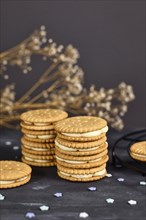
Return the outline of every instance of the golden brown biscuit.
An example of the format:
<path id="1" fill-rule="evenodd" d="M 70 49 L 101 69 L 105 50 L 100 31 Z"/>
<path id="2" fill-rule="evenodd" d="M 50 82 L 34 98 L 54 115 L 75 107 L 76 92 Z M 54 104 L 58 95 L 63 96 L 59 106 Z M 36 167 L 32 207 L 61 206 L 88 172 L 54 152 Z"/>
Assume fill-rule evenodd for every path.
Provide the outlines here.
<path id="1" fill-rule="evenodd" d="M 32 110 L 21 114 L 20 118 L 26 123 L 26 121 L 29 125 L 29 122 L 36 123 L 51 123 L 67 118 L 68 114 L 65 112 L 61 110 L 55 109 L 40 109 L 38 110 Z"/>
<path id="2" fill-rule="evenodd" d="M 143 162 L 146 162 L 146 141 L 143 141 L 135 143 L 130 147 L 130 154 L 132 158 Z"/>
<path id="3" fill-rule="evenodd" d="M 11 161 L 0 161 L 0 188 L 9 188 L 16 187 L 22 185 L 26 183 L 30 180 L 32 171 L 31 167 L 26 164 L 22 163 L 23 162 Z"/>

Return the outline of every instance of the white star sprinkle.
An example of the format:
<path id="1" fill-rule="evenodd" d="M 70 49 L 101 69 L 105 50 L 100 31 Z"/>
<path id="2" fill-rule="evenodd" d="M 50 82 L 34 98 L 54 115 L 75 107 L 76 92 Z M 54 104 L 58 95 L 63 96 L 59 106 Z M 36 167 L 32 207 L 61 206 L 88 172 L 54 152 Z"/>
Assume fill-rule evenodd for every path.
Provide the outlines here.
<path id="1" fill-rule="evenodd" d="M 96 191 L 96 187 L 88 187 L 88 190 L 91 191 Z"/>
<path id="2" fill-rule="evenodd" d="M 61 197 L 62 197 L 62 193 L 58 192 L 53 195 L 58 198 Z"/>
<path id="3" fill-rule="evenodd" d="M 26 213 L 25 217 L 28 218 L 34 218 L 35 216 L 36 215 L 32 212 L 27 212 L 29 213 Z"/>
<path id="4" fill-rule="evenodd" d="M 19 146 L 13 146 L 13 150 L 18 150 L 19 148 Z"/>
<path id="5" fill-rule="evenodd" d="M 112 177 L 112 174 L 108 173 L 107 172 L 106 177 Z"/>
<path id="6" fill-rule="evenodd" d="M 10 141 L 6 141 L 5 144 L 6 145 L 8 146 L 12 144 L 12 142 Z"/>
<path id="7" fill-rule="evenodd" d="M 40 210 L 43 211 L 48 211 L 49 210 L 49 206 L 43 205 L 44 206 L 40 206 Z"/>
<path id="8" fill-rule="evenodd" d="M 1 193 L 0 196 L 0 200 L 4 200 L 5 199 L 5 195 L 4 197 Z"/>
<path id="9" fill-rule="evenodd" d="M 138 202 L 134 200 L 130 200 L 127 202 L 131 205 L 136 205 L 137 203 Z"/>
<path id="10" fill-rule="evenodd" d="M 120 182 L 124 182 L 124 178 L 118 178 L 117 180 Z"/>
<path id="11" fill-rule="evenodd" d="M 110 198 L 106 199 L 107 204 L 108 203 L 112 203 L 110 204 L 114 203 L 114 199 Z"/>
<path id="12" fill-rule="evenodd" d="M 146 182 L 144 181 L 140 181 L 140 185 L 146 185 Z"/>
<path id="13" fill-rule="evenodd" d="M 87 218 L 89 216 L 88 213 L 84 212 L 81 212 L 79 215 L 80 218 Z"/>

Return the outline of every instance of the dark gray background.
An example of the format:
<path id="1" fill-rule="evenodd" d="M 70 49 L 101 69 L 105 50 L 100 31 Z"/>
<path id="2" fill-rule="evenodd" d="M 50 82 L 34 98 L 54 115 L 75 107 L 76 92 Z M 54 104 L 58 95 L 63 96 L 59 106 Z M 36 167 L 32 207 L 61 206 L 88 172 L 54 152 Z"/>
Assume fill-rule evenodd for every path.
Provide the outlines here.
<path id="1" fill-rule="evenodd" d="M 46 26 L 48 34 L 48 37 L 52 38 L 60 44 L 66 45 L 70 43 L 79 49 L 81 57 L 78 64 L 85 70 L 85 87 L 95 83 L 97 88 L 103 87 L 108 88 L 115 87 L 122 81 L 133 85 L 136 96 L 136 100 L 129 105 L 129 110 L 125 118 L 125 122 L 126 128 L 140 128 L 145 126 L 145 100 L 146 96 L 145 85 L 145 1 L 138 0 L 124 1 L 114 1 L 82 0 L 65 1 L 63 0 L 58 1 L 44 0 L 24 0 L 19 1 L 11 0 L 1 0 L 1 21 L 0 25 L 1 31 L 1 51 L 12 47 L 32 33 L 34 29 L 39 28 L 42 24 Z M 28 76 L 24 76 L 15 68 L 11 69 L 10 77 L 10 81 L 16 81 L 17 85 L 17 95 L 18 97 L 31 86 L 32 82 L 36 80 L 43 68 L 39 69 L 42 65 L 40 59 L 40 63 L 37 62 L 33 72 Z"/>

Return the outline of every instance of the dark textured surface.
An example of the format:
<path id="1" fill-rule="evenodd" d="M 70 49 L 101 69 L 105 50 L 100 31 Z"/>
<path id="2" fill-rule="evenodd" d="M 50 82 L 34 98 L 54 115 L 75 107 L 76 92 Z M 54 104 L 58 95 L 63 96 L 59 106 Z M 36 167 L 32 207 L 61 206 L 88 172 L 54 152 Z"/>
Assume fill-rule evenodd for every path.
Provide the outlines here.
<path id="1" fill-rule="evenodd" d="M 59 44 L 67 45 L 71 43 L 78 48 L 81 56 L 79 60 L 79 64 L 85 72 L 85 86 L 89 86 L 94 83 L 98 89 L 102 87 L 108 88 L 115 87 L 122 81 L 133 85 L 136 96 L 136 100 L 130 104 L 129 109 L 125 119 L 126 127 L 134 128 L 145 126 L 146 99 L 145 72 L 145 0 L 72 0 L 1 0 L 0 26 L 1 34 L 1 50 L 5 50 L 16 45 L 31 34 L 34 30 L 45 24 L 48 34 L 48 38 L 52 38 Z M 46 67 L 47 63 L 43 63 L 41 58 L 33 57 L 33 72 L 27 75 L 23 74 L 16 68 L 9 68 L 10 79 L 5 82 L 14 81 L 16 82 L 17 97 L 24 93 L 39 77 Z"/>
<path id="2" fill-rule="evenodd" d="M 123 167 L 116 168 L 112 166 L 111 162 L 109 162 L 107 167 L 108 173 L 114 175 L 110 178 L 104 178 L 103 180 L 87 183 L 75 183 L 66 181 L 61 179 L 57 176 L 55 167 L 49 168 L 33 168 L 32 179 L 27 185 L 12 189 L 0 190 L 0 193 L 5 196 L 5 200 L 0 201 L 0 211 L 1 220 L 22 220 L 26 219 L 25 214 L 30 211 L 35 213 L 36 217 L 32 219 L 41 220 L 70 220 L 79 219 L 79 212 L 87 212 L 90 216 L 86 219 L 115 220 L 145 220 L 146 212 L 146 200 L 145 196 L 146 190 L 146 186 L 142 186 L 138 183 L 141 181 L 146 181 L 146 178 L 139 173 L 133 171 Z M 20 160 L 20 150 L 13 150 L 13 146 L 20 146 L 20 136 L 19 132 L 4 130 L 1 132 L 1 136 L 0 159 L 16 160 Z M 122 134 L 114 133 L 109 134 L 109 149 L 110 149 L 114 141 Z M 38 209 L 42 205 L 48 205 L 51 210 L 42 212 Z M 137 201 L 137 206 L 130 206 L 127 202 L 132 199 Z M 106 204 L 106 198 L 112 198 L 116 200 L 113 204 Z M 57 192 L 63 192 L 63 197 L 57 198 L 52 195 Z M 96 186 L 98 190 L 92 192 L 87 189 L 91 186 Z M 117 182 L 118 177 L 124 178 L 125 182 Z M 12 145 L 6 145 L 6 141 L 10 141 Z M 125 150 L 121 148 L 121 153 Z"/>

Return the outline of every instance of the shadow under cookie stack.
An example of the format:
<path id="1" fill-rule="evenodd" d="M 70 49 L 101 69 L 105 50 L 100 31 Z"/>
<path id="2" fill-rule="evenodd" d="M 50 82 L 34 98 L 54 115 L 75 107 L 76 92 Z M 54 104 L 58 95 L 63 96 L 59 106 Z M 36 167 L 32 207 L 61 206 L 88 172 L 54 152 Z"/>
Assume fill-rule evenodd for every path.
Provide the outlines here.
<path id="1" fill-rule="evenodd" d="M 106 163 L 108 160 L 108 151 L 107 149 L 108 145 L 106 141 L 107 140 L 106 133 L 108 131 L 107 122 L 103 119 L 97 117 L 87 116 L 80 116 L 78 117 L 74 117 L 68 118 L 56 123 L 55 128 L 57 132 L 57 137 L 55 141 L 55 150 L 57 166 L 57 170 L 58 174 L 61 178 L 66 179 L 72 181 L 84 181 L 82 182 L 98 180 L 106 176 Z"/>
<path id="2" fill-rule="evenodd" d="M 60 110 L 52 109 L 40 109 L 38 110 L 34 110 L 23 113 L 20 117 L 22 121 L 21 124 L 23 136 L 21 140 L 22 146 L 22 161 L 26 163 L 27 164 L 34 166 L 52 166 L 56 165 L 55 156 L 55 143 L 54 143 L 56 136 L 56 132 L 54 128 L 54 123 L 55 123 L 63 119 L 67 118 L 68 114 L 65 112 Z"/>

